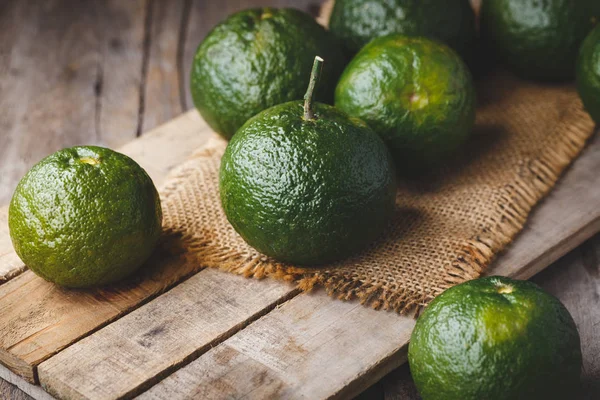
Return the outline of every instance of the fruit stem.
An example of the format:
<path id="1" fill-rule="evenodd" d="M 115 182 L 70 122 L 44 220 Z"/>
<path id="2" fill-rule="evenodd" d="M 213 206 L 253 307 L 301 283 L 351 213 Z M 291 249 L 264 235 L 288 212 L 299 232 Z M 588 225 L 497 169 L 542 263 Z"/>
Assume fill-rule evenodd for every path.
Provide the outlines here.
<path id="1" fill-rule="evenodd" d="M 307 91 L 304 97 L 304 120 L 314 120 L 315 118 L 314 112 L 312 108 L 312 104 L 314 100 L 315 90 L 321 75 L 323 63 L 324 61 L 322 57 L 316 56 L 314 62 Z"/>

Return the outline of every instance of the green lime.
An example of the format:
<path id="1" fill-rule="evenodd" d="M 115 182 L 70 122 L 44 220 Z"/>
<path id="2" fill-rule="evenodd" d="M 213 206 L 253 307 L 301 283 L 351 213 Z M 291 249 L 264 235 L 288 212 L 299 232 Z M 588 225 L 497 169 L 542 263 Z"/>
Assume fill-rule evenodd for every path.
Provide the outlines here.
<path id="1" fill-rule="evenodd" d="M 423 36 L 437 39 L 447 44 L 453 48 L 466 59 L 470 59 L 476 38 L 474 13 L 468 0 L 446 0 L 442 7 L 439 0 L 336 0 L 330 20 L 330 30 L 337 36 L 342 39 L 346 47 L 353 53 L 357 52 L 372 39 L 394 33 L 410 36 Z"/>
<path id="2" fill-rule="evenodd" d="M 600 25 L 598 25 L 588 36 L 584 41 L 581 47 L 576 71 L 577 85 L 580 96 L 587 110 L 595 121 L 600 124 Z"/>
<path id="3" fill-rule="evenodd" d="M 388 143 L 398 168 L 398 172 L 410 175 L 419 174 L 437 166 L 451 155 L 466 141 L 473 127 L 475 115 L 475 89 L 470 72 L 458 55 L 448 47 L 438 42 L 423 38 L 408 37 L 400 35 L 390 35 L 374 40 L 362 49 L 347 67 L 339 81 L 335 95 L 335 106 L 349 114 L 362 119 Z"/>
<path id="4" fill-rule="evenodd" d="M 342 51 L 335 38 L 306 13 L 293 9 L 260 8 L 241 11 L 231 16 L 214 28 L 199 46 L 193 61 L 191 76 L 191 91 L 195 106 L 206 121 L 216 132 L 228 139 L 251 117 L 263 110 L 284 102 L 302 99 L 305 89 L 305 81 L 311 70 L 312 62 L 315 56 L 326 57 L 328 61 L 323 72 L 325 80 L 317 95 L 319 100 L 331 103 L 336 82 L 345 65 Z"/>
<path id="5" fill-rule="evenodd" d="M 482 35 L 490 47 L 494 49 L 497 58 L 517 74 L 527 78 L 549 80 L 573 78 L 575 71 L 575 64 L 580 44 L 595 22 L 592 12 L 592 3 L 598 0 L 554 0 L 550 1 L 530 0 L 487 0 L 482 2 L 481 15 L 481 27 Z"/>
<path id="6" fill-rule="evenodd" d="M 572 318 L 560 301 L 533 283 L 501 277 L 488 277 L 467 282 L 449 289 L 432 301 L 418 320 L 411 337 L 408 354 L 411 372 L 418 390 L 424 400 L 523 400 L 550 399 L 563 400 L 577 397 L 582 359 L 579 334 Z"/>
<path id="7" fill-rule="evenodd" d="M 312 104 L 310 94 L 304 111 L 302 101 L 288 102 L 263 111 L 248 121 L 230 141 L 223 157 L 220 170 L 220 192 L 223 208 L 230 223 L 246 242 L 262 253 L 284 262 L 305 265 L 319 265 L 343 258 L 363 248 L 380 235 L 391 219 L 394 210 L 396 186 L 392 160 L 383 141 L 360 120 L 352 118 L 333 107 L 319 103 Z"/>
<path id="8" fill-rule="evenodd" d="M 80 288 L 102 285 L 120 280 L 138 269 L 150 255 L 160 235 L 162 218 L 159 196 L 150 178 L 138 164 L 127 156 L 105 148 L 93 146 L 80 146 L 61 150 L 45 158 L 33 167 L 20 181 L 12 198 L 9 209 L 9 229 L 14 248 L 21 259 L 33 272 L 45 279 L 65 287 Z"/>

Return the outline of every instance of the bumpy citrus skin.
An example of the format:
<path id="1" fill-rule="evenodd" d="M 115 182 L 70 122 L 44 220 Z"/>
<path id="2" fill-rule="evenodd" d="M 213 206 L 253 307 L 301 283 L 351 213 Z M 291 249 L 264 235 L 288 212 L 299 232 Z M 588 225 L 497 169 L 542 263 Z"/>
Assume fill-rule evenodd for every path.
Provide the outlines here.
<path id="1" fill-rule="evenodd" d="M 550 1 L 528 0 L 487 0 L 482 2 L 481 15 L 481 30 L 483 38 L 495 52 L 498 59 L 516 73 L 527 78 L 547 80 L 573 79 L 579 46 L 595 22 L 591 4 L 598 0 L 556 0 Z"/>
<path id="2" fill-rule="evenodd" d="M 9 209 L 9 229 L 14 248 L 21 259 L 33 272 L 45 279 L 65 287 L 80 288 L 102 285 L 120 280 L 138 269 L 151 253 L 161 233 L 162 213 L 158 194 L 150 178 L 138 164 L 127 156 L 102 147 L 84 146 L 64 149 L 47 157 L 34 166 L 20 181 L 12 198 Z"/>
<path id="3" fill-rule="evenodd" d="M 228 139 L 250 118 L 266 108 L 289 101 L 302 99 L 306 89 L 306 82 L 310 75 L 314 56 L 320 56 L 326 59 L 323 69 L 322 82 L 317 93 L 317 100 L 332 103 L 335 85 L 345 65 L 341 46 L 332 35 L 322 27 L 309 15 L 294 9 L 259 8 L 247 10 L 234 14 L 214 28 L 199 46 L 193 61 L 191 76 L 191 91 L 194 103 L 205 120 L 215 131 Z"/>
<path id="4" fill-rule="evenodd" d="M 223 208 L 232 226 L 255 249 L 282 262 L 304 265 L 319 265 L 343 258 L 362 249 L 376 238 L 388 224 L 394 211 L 396 187 L 392 160 L 383 141 L 363 123 L 330 106 L 318 103 L 314 105 L 317 120 L 304 121 L 302 102 L 294 101 L 270 108 L 248 121 L 231 140 L 222 159 L 220 174 L 220 192 Z"/>
<path id="5" fill-rule="evenodd" d="M 600 25 L 598 25 L 588 36 L 583 43 L 580 50 L 576 73 L 578 91 L 586 109 L 595 121 L 600 124 Z"/>
<path id="6" fill-rule="evenodd" d="M 424 400 L 501 400 L 569 399 L 577 398 L 582 360 L 579 335 L 570 314 L 560 301 L 532 283 L 500 277 L 487 277 L 462 284 L 447 290 L 435 299 L 418 319 L 410 341 L 408 356 L 411 372 L 418 390 Z"/>
<path id="7" fill-rule="evenodd" d="M 424 36 L 440 40 L 453 48 L 466 59 L 470 59 L 476 38 L 474 13 L 468 0 L 444 0 L 443 5 L 437 0 L 336 0 L 330 21 L 330 28 L 333 33 L 344 41 L 345 46 L 353 53 L 357 52 L 372 39 L 394 33 L 403 34 L 409 36 Z"/>
<path id="8" fill-rule="evenodd" d="M 458 55 L 446 45 L 428 39 L 408 37 L 400 35 L 389 35 L 374 40 L 362 49 L 347 67 L 339 81 L 335 95 L 335 105 L 350 115 L 363 119 L 389 145 L 399 173 L 413 175 L 425 172 L 439 165 L 458 149 L 467 139 L 474 125 L 476 96 L 470 72 Z"/>

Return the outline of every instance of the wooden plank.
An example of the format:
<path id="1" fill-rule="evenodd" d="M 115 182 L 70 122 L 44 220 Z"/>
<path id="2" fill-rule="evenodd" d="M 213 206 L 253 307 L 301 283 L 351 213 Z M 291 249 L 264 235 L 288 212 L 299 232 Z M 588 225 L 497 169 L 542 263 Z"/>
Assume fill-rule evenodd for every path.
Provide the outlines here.
<path id="1" fill-rule="evenodd" d="M 580 334 L 583 359 L 582 380 L 585 399 L 596 399 L 600 398 L 600 278 L 600 235 L 597 235 L 578 249 L 556 263 L 552 268 L 537 276 L 532 280 L 543 288 L 558 297 L 565 305 L 575 320 Z"/>
<path id="2" fill-rule="evenodd" d="M 0 93 L 0 128 L 2 132 L 0 138 L 0 204 L 7 204 L 19 179 L 37 161 L 56 150 L 77 144 L 101 144 L 113 146 L 127 142 L 135 137 L 138 121 L 138 97 L 140 66 L 142 58 L 143 22 L 135 18 L 146 0 L 97 2 L 83 3 L 78 1 L 40 2 L 10 0 L 2 2 L 0 14 Z"/>
<path id="3" fill-rule="evenodd" d="M 81 91 L 85 94 L 93 94 L 95 103 L 94 124 L 98 143 L 111 147 L 119 147 L 133 140 L 141 131 L 142 120 L 140 116 L 140 91 L 144 88 L 143 64 L 147 51 L 144 47 L 144 40 L 148 29 L 145 18 L 150 0 L 135 0 L 131 1 L 107 0 L 94 4 L 93 8 L 87 4 L 79 2 L 80 6 L 76 8 L 76 18 L 80 18 L 81 13 L 93 12 L 91 20 L 98 40 L 99 58 L 97 62 L 96 80 L 92 91 Z M 70 30 L 70 24 L 61 29 Z M 78 118 L 86 117 L 79 114 Z"/>
<path id="4" fill-rule="evenodd" d="M 298 293 L 291 285 L 283 285 L 279 282 L 250 280 L 238 276 L 232 277 L 221 271 L 210 269 L 204 270 L 160 297 L 68 348 L 39 366 L 40 382 L 50 393 L 60 398 L 79 399 L 108 399 L 130 397 L 167 375 L 188 359 L 196 357 L 210 348 L 216 342 L 222 341 L 247 324 L 268 312 L 277 304 Z"/>
<path id="5" fill-rule="evenodd" d="M 14 389 L 14 395 L 17 396 L 21 394 L 29 396 L 37 400 L 54 400 L 55 398 L 42 389 L 40 386 L 32 384 L 26 381 L 21 377 L 15 374 L 0 364 L 0 384 L 5 383 L 13 385 L 19 390 Z M 0 390 L 0 399 L 12 399 L 12 397 L 3 397 Z"/>
<path id="6" fill-rule="evenodd" d="M 117 150 L 136 160 L 148 173 L 157 187 L 161 187 L 168 173 L 174 168 L 190 157 L 193 152 L 216 136 L 201 118 L 196 110 L 192 110 L 146 133 L 140 138 L 122 146 Z"/>
<path id="7" fill-rule="evenodd" d="M 83 291 L 64 290 L 34 275 L 31 271 L 27 271 L 0 287 L 0 361 L 11 370 L 31 382 L 36 382 L 35 367 L 41 362 L 68 345 L 140 305 L 141 302 L 158 294 L 172 286 L 184 277 L 196 271 L 199 268 L 171 258 L 159 267 L 152 263 L 147 277 L 139 283 L 124 284 L 111 289 Z"/>
<path id="8" fill-rule="evenodd" d="M 382 340 L 363 346 L 361 335 L 355 334 L 373 321 L 372 311 L 355 303 L 342 303 L 353 308 L 354 318 L 350 318 L 337 308 L 338 301 L 319 293 L 313 297 L 299 296 L 269 314 L 149 390 L 146 398 L 167 398 L 171 392 L 181 397 L 192 396 L 217 397 L 221 390 L 233 398 L 241 397 L 332 398 L 356 395 L 405 361 L 407 344 L 412 328 L 407 317 L 394 318 L 373 328 L 377 332 L 393 332 L 401 341 Z M 552 257 L 539 256 L 549 252 L 557 254 L 575 246 L 591 231 L 600 229 L 595 223 L 590 226 L 588 218 L 596 221 L 600 199 L 600 177 L 594 172 L 600 169 L 600 138 L 597 134 L 582 155 L 560 182 L 557 190 L 553 191 L 540 205 L 529 221 L 531 228 L 518 237 L 515 244 L 491 268 L 488 274 L 518 275 L 522 267 L 529 266 L 529 271 L 536 271 L 548 265 Z M 362 354 L 360 348 L 349 351 L 333 346 L 311 347 L 332 335 L 337 338 L 352 338 L 363 348 L 368 348 L 368 354 Z M 325 328 L 314 336 L 295 337 L 295 332 L 311 332 L 313 322 L 305 322 L 311 318 L 326 321 L 337 321 L 333 327 Z M 558 234 L 554 227 L 560 219 L 580 226 L 561 225 L 566 234 Z M 502 260 L 515 246 L 519 246 L 509 263 Z M 283 349 L 291 336 L 298 347 Z M 570 214 L 579 214 L 584 218 L 573 218 Z M 264 382 L 257 390 L 257 382 Z M 544 218 L 551 213 L 554 218 Z M 325 360 L 336 360 L 334 364 Z M 360 364 L 359 372 L 354 368 Z M 553 252 L 555 246 L 561 249 Z M 530 250 L 524 252 L 522 246 Z"/>
<path id="9" fill-rule="evenodd" d="M 366 370 L 377 369 L 373 376 L 376 380 L 396 365 L 405 361 L 405 356 L 398 352 L 399 348 L 405 348 L 414 323 L 412 318 L 399 316 L 394 313 L 375 311 L 354 302 L 335 301 L 322 292 L 298 296 L 278 308 L 185 367 L 181 369 L 139 397 L 145 399 L 201 398 L 206 399 L 235 398 L 306 398 L 310 399 L 331 398 L 348 398 L 369 386 L 370 382 L 362 379 Z"/>
<path id="10" fill-rule="evenodd" d="M 179 83 L 183 79 L 180 75 L 180 63 L 184 61 L 178 57 L 183 38 L 181 30 L 186 28 L 182 23 L 190 1 L 184 0 L 177 1 L 150 1 L 148 10 L 151 21 L 149 28 L 147 61 L 145 81 L 142 95 L 144 99 L 141 132 L 154 128 L 170 120 L 185 111 L 181 103 L 182 91 L 187 90 Z"/>

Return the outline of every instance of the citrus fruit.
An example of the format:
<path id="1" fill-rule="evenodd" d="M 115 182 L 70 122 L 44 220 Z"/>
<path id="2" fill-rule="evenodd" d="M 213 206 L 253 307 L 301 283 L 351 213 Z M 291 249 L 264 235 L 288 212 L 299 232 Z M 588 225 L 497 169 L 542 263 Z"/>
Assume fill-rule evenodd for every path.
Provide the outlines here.
<path id="1" fill-rule="evenodd" d="M 588 36 L 584 41 L 581 47 L 576 71 L 577 85 L 580 96 L 587 110 L 596 122 L 600 124 L 600 25 L 598 25 Z"/>
<path id="2" fill-rule="evenodd" d="M 418 390 L 424 400 L 475 400 L 564 399 L 573 398 L 578 389 L 582 359 L 579 334 L 572 318 L 560 301 L 533 283 L 500 277 L 488 277 L 467 282 L 449 289 L 433 300 L 418 319 L 409 344 L 408 356 L 411 372 Z"/>
<path id="3" fill-rule="evenodd" d="M 336 0 L 330 20 L 330 31 L 343 40 L 345 47 L 354 53 L 358 51 L 372 39 L 394 33 L 403 34 L 409 36 L 422 36 L 434 38 L 446 43 L 469 60 L 476 39 L 474 13 L 468 0 L 453 0 L 445 1 L 442 8 L 438 0 Z"/>
<path id="4" fill-rule="evenodd" d="M 228 139 L 251 117 L 265 109 L 284 102 L 302 99 L 305 89 L 305 79 L 310 74 L 313 58 L 318 55 L 329 58 L 324 70 L 324 82 L 316 96 L 323 102 L 332 102 L 335 84 L 344 67 L 344 57 L 341 49 L 334 37 L 321 26 L 309 15 L 294 9 L 259 8 L 242 11 L 231 16 L 214 28 L 199 46 L 193 61 L 191 76 L 191 92 L 195 106 L 206 121 L 216 132 Z"/>
<path id="5" fill-rule="evenodd" d="M 283 262 L 305 265 L 319 265 L 345 257 L 363 248 L 376 238 L 388 224 L 394 211 L 396 186 L 392 160 L 383 141 L 360 120 L 352 118 L 331 106 L 312 102 L 308 95 L 306 112 L 301 101 L 288 102 L 263 111 L 248 121 L 235 135 L 229 143 L 222 159 L 220 171 L 220 194 L 223 208 L 230 223 L 246 242 L 260 252 Z"/>
<path id="6" fill-rule="evenodd" d="M 399 173 L 419 174 L 437 166 L 453 153 L 466 141 L 473 127 L 475 115 L 475 90 L 470 72 L 458 55 L 448 47 L 438 42 L 423 38 L 410 37 L 394 34 L 373 40 L 358 53 L 342 74 L 335 93 L 335 106 L 349 114 L 362 119 L 387 142 L 395 159 Z"/>
<path id="7" fill-rule="evenodd" d="M 106 148 L 91 146 L 79 146 L 61 150 L 45 158 L 33 167 L 20 181 L 12 198 L 9 209 L 9 230 L 14 247 L 21 260 L 35 273 L 45 279 L 65 287 L 80 288 L 102 285 L 122 279 L 136 270 L 150 255 L 160 235 L 162 218 L 159 196 L 150 178 L 142 168 L 129 157 Z"/>
<path id="8" fill-rule="evenodd" d="M 534 0 L 487 0 L 482 2 L 481 15 L 481 30 L 486 42 L 495 52 L 498 59 L 516 73 L 524 77 L 547 80 L 566 79 L 573 78 L 575 71 L 575 64 L 580 44 L 594 24 L 590 4 L 597 0 L 548 0 L 544 1 Z"/>

